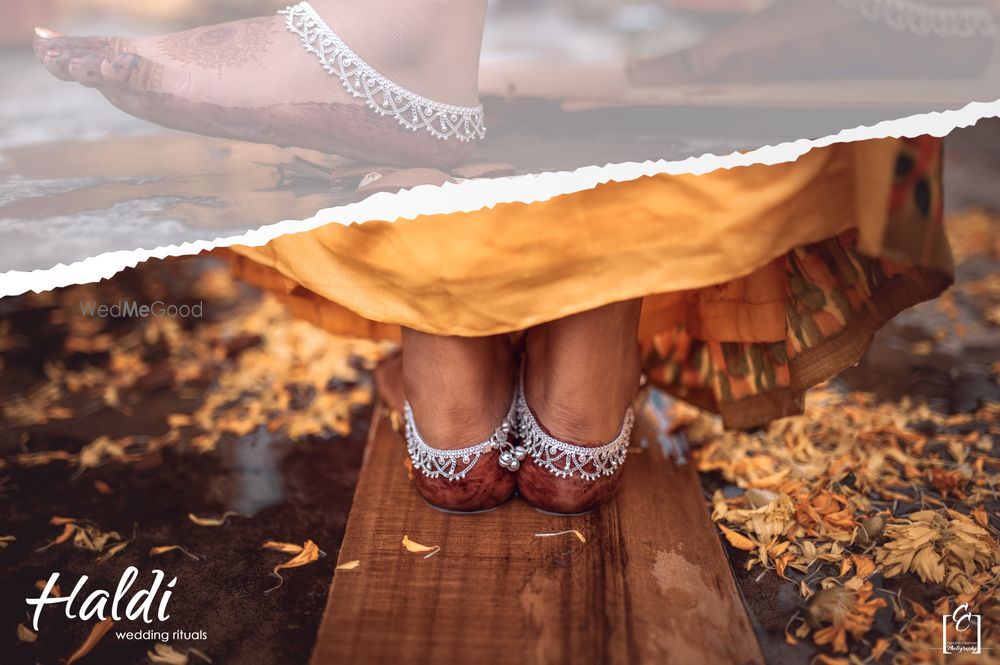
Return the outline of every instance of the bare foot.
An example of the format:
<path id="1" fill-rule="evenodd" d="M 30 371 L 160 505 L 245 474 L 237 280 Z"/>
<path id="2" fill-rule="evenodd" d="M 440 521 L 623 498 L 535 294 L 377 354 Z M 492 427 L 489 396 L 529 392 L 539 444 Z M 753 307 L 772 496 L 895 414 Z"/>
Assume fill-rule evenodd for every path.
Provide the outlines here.
<path id="1" fill-rule="evenodd" d="M 69 37 L 41 29 L 35 42 L 35 54 L 55 77 L 99 89 L 114 105 L 133 115 L 167 127 L 212 136 L 315 149 L 372 162 L 405 165 L 450 166 L 467 158 L 473 145 L 456 139 L 440 140 L 426 131 L 408 131 L 391 116 L 380 116 L 365 106 L 365 100 L 348 94 L 339 78 L 327 74 L 315 56 L 304 49 L 300 37 L 287 30 L 284 16 L 276 15 L 214 25 L 157 37 L 130 39 L 115 37 Z M 477 77 L 485 0 L 416 0 L 402 4 L 391 0 L 316 0 L 311 4 L 340 38 L 359 56 L 385 76 L 418 95 L 447 104 L 474 107 L 478 102 Z"/>
<path id="2" fill-rule="evenodd" d="M 640 85 L 666 85 L 699 82 L 759 82 L 765 80 L 795 80 L 825 78 L 857 79 L 882 77 L 931 78 L 965 77 L 981 74 L 989 64 L 995 41 L 985 36 L 954 38 L 916 34 L 863 18 L 860 14 L 828 0 L 786 0 L 719 30 L 695 46 L 669 55 L 632 61 L 628 69 L 630 81 Z"/>
<path id="3" fill-rule="evenodd" d="M 451 450 L 468 447 L 489 439 L 506 416 L 513 396 L 513 352 L 508 338 L 504 335 L 477 338 L 441 337 L 404 328 L 402 346 L 404 393 L 413 410 L 415 422 L 422 438 L 434 449 Z M 483 455 L 462 479 L 429 478 L 418 470 L 413 471 L 414 482 L 421 494 L 432 504 L 451 510 L 470 511 L 489 509 L 509 499 L 515 488 L 515 475 L 498 464 L 500 451 L 494 450 Z"/>
<path id="4" fill-rule="evenodd" d="M 527 403 L 539 425 L 551 436 L 561 441 L 584 447 L 594 447 L 610 442 L 618 436 L 627 410 L 636 395 L 641 368 L 637 336 L 641 299 L 609 305 L 542 325 L 529 331 L 526 342 L 524 388 Z M 527 457 L 518 474 L 518 489 L 526 501 L 541 509 L 561 513 L 576 513 L 592 510 L 612 497 L 620 485 L 621 472 L 594 480 L 585 480 L 577 476 L 559 479 Z"/>

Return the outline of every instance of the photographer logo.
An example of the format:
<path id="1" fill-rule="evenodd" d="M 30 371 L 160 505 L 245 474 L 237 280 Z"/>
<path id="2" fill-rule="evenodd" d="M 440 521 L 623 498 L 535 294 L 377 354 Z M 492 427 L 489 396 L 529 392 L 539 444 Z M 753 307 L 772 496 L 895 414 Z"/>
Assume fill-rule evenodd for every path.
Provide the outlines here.
<path id="1" fill-rule="evenodd" d="M 970 613 L 967 602 L 957 606 L 951 615 L 942 615 L 942 649 L 944 654 L 953 654 L 960 653 L 981 654 L 981 615 Z"/>

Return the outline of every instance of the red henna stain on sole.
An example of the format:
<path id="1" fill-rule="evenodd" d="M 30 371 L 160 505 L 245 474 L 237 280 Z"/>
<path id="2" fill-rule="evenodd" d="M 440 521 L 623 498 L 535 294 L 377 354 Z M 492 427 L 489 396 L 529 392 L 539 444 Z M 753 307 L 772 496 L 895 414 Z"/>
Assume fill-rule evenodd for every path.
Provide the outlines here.
<path id="1" fill-rule="evenodd" d="M 413 481 L 416 488 L 425 499 L 436 507 L 450 511 L 463 512 L 480 512 L 497 507 L 512 497 L 516 486 L 514 474 L 499 466 L 499 452 L 494 450 L 484 454 L 476 464 L 463 478 L 453 481 L 442 478 L 429 478 L 416 469 L 413 472 Z"/>
<path id="2" fill-rule="evenodd" d="M 517 475 L 518 491 L 524 500 L 536 508 L 545 512 L 560 514 L 577 514 L 591 512 L 613 498 L 621 485 L 622 477 L 622 466 L 612 476 L 604 476 L 592 481 L 576 477 L 559 478 L 534 463 L 530 458 L 525 458 Z"/>

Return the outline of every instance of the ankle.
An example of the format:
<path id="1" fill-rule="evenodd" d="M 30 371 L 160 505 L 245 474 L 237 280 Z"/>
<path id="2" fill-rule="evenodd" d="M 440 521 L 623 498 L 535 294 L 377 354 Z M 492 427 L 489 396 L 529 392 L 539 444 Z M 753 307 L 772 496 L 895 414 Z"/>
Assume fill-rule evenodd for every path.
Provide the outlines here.
<path id="1" fill-rule="evenodd" d="M 604 444 L 612 440 L 619 434 L 629 403 L 621 404 L 595 400 L 594 395 L 584 396 L 553 393 L 533 394 L 531 390 L 526 389 L 526 399 L 538 422 L 549 435 L 560 440 L 578 445 L 593 446 Z"/>
<path id="2" fill-rule="evenodd" d="M 383 75 L 418 95 L 440 102 L 463 106 L 473 106 L 478 103 L 478 71 L 486 4 L 485 0 L 416 0 L 404 3 L 392 0 L 312 0 L 311 4 L 352 50 Z"/>
<path id="3" fill-rule="evenodd" d="M 435 448 L 452 449 L 469 446 L 487 439 L 506 416 L 513 397 L 513 355 L 508 340 L 501 336 L 471 340 L 437 337 L 405 329 L 403 343 L 403 374 L 405 395 L 412 408 L 417 427 L 426 442 Z"/>
<path id="4" fill-rule="evenodd" d="M 620 432 L 625 415 L 637 392 L 641 367 L 637 345 L 627 345 L 615 350 L 605 350 L 599 358 L 580 358 L 548 340 L 545 335 L 538 335 L 528 343 L 528 360 L 524 378 L 525 397 L 538 422 L 552 437 L 580 445 L 600 445 L 614 439 Z"/>
<path id="5" fill-rule="evenodd" d="M 408 391 L 408 400 L 412 408 L 416 425 L 423 439 L 432 447 L 442 449 L 454 449 L 466 447 L 482 442 L 490 437 L 506 416 L 512 397 L 512 390 L 508 384 L 504 390 L 499 384 L 488 390 L 484 390 L 475 395 L 453 393 L 435 396 L 423 395 L 418 391 Z"/>

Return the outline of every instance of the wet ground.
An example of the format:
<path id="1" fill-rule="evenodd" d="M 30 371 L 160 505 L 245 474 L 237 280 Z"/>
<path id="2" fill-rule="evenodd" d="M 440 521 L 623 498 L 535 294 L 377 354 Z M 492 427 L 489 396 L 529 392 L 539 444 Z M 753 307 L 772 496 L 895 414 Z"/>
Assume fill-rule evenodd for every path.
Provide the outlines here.
<path id="1" fill-rule="evenodd" d="M 205 632 L 205 639 L 168 639 L 173 648 L 196 648 L 221 663 L 305 663 L 310 653 L 345 526 L 361 458 L 370 408 L 363 404 L 350 408 L 350 434 L 339 436 L 327 433 L 295 437 L 256 426 L 247 435 L 223 437 L 209 453 L 192 450 L 185 439 L 169 446 L 150 443 L 168 432 L 167 418 L 194 412 L 216 374 L 181 383 L 158 374 L 157 355 L 164 355 L 154 344 L 143 347 L 149 367 L 115 408 L 85 395 L 64 400 L 77 415 L 44 423 L 15 425 L 8 410 L 0 434 L 0 458 L 10 463 L 0 467 L 0 532 L 17 538 L 0 552 L 0 586 L 5 592 L 0 608 L 0 661 L 7 663 L 58 663 L 82 644 L 94 622 L 69 621 L 58 608 L 45 610 L 36 641 L 22 642 L 14 628 L 20 623 L 30 626 L 23 599 L 40 595 L 35 583 L 58 571 L 64 596 L 83 573 L 91 577 L 75 605 L 94 589 L 114 589 L 126 566 L 136 566 L 144 573 L 138 582 L 145 587 L 154 566 L 179 579 L 166 622 L 152 626 L 161 631 Z M 67 301 L 27 299 L 0 301 L 7 350 L 3 355 L 2 402 L 38 386 L 53 363 L 65 363 L 67 370 L 110 365 L 112 353 L 66 351 L 71 327 L 50 322 L 67 316 Z M 217 267 L 210 258 L 151 264 L 119 276 L 110 292 L 148 302 L 158 296 L 182 305 L 194 282 Z M 105 563 L 98 563 L 98 553 L 68 541 L 46 548 L 62 531 L 50 523 L 51 517 L 73 517 L 130 543 Z M 107 459 L 91 468 L 65 459 L 27 467 L 17 461 L 22 453 L 63 450 L 71 456 L 101 437 L 130 442 L 128 459 Z M 291 556 L 261 549 L 265 540 L 300 543 L 313 539 L 323 554 L 315 563 L 287 572 L 281 589 L 265 594 L 276 582 L 269 570 Z M 154 641 L 106 638 L 88 662 L 143 663 Z M 243 288 L 227 302 L 208 300 L 205 320 L 192 323 L 190 329 L 207 326 L 253 307 L 260 295 Z M 245 336 L 230 337 L 212 370 L 222 371 L 260 343 Z M 331 391 L 369 390 L 370 374 L 363 370 L 349 380 L 331 383 Z M 117 342 L 142 323 L 126 322 L 107 326 Z M 230 511 L 236 513 L 219 526 L 198 526 L 188 515 L 215 519 Z M 152 557 L 152 548 L 180 544 L 191 556 L 178 550 Z M 140 622 L 121 622 L 114 630 L 149 629 Z"/>

